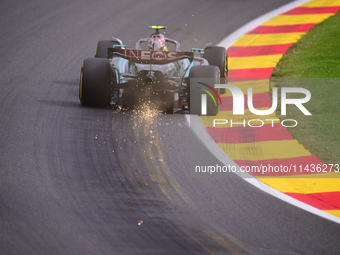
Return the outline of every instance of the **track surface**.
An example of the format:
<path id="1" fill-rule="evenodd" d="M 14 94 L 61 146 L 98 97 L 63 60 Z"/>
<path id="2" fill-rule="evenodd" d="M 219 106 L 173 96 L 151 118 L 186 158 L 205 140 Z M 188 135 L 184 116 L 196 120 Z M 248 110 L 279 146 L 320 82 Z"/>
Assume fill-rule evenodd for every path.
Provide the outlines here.
<path id="1" fill-rule="evenodd" d="M 340 249 L 339 240 L 340 226 L 282 202 L 254 188 L 234 175 L 227 175 L 222 178 L 192 175 L 193 165 L 212 165 L 218 163 L 191 133 L 183 115 L 159 116 L 152 122 L 136 123 L 131 114 L 114 113 L 110 110 L 81 108 L 77 97 L 80 66 L 84 58 L 93 56 L 97 40 L 117 36 L 130 46 L 140 37 L 144 37 L 151 32 L 146 29 L 149 24 L 168 25 L 167 36 L 182 42 L 182 48 L 199 47 L 209 42 L 218 43 L 225 36 L 254 18 L 288 2 L 268 0 L 248 1 L 103 1 L 13 1 L 3 0 L 0 12 L 1 29 L 0 34 L 0 87 L 0 124 L 0 254 L 7 254 L 229 254 L 337 254 Z"/>

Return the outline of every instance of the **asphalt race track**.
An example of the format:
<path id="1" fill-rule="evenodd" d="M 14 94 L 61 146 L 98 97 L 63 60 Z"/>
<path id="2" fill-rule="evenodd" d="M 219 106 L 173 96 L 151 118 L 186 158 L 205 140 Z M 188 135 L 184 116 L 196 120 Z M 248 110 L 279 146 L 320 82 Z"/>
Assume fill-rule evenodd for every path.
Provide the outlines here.
<path id="1" fill-rule="evenodd" d="M 161 0 L 143 1 L 87 1 L 2 0 L 0 12 L 0 82 L 1 89 L 0 96 L 0 254 L 340 254 L 339 225 L 287 204 L 253 187 L 236 175 L 230 174 L 218 178 L 193 175 L 193 165 L 212 165 L 218 162 L 192 133 L 183 115 L 159 115 L 150 120 L 141 120 L 131 113 L 81 107 L 78 98 L 78 86 L 82 59 L 94 56 L 96 41 L 117 36 L 131 48 L 140 37 L 148 37 L 148 24 L 169 26 L 166 35 L 179 41 L 185 50 L 211 42 L 216 44 L 229 34 L 251 20 L 288 2 L 284 0 L 259 0 L 165 1 Z"/>

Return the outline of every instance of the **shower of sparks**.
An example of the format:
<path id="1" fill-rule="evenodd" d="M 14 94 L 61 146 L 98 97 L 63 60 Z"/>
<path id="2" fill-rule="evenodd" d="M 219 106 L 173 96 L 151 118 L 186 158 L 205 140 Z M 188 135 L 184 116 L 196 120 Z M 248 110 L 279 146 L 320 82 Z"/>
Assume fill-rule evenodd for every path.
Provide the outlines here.
<path id="1" fill-rule="evenodd" d="M 123 112 L 123 114 L 126 114 L 124 113 L 128 111 L 128 109 L 126 108 L 124 108 L 120 106 L 117 106 L 117 108 L 114 108 L 116 109 L 112 112 L 115 113 Z"/>
<path id="2" fill-rule="evenodd" d="M 159 133 L 159 128 L 164 125 L 165 126 L 169 126 L 174 124 L 172 115 L 168 115 L 161 110 L 159 106 L 149 100 L 145 100 L 141 99 L 138 105 L 133 107 L 132 109 L 124 108 L 119 106 L 115 108 L 113 112 L 114 114 L 118 113 L 123 114 L 131 120 L 132 122 L 133 135 L 135 139 L 119 138 L 115 139 L 116 144 L 115 150 L 112 150 L 112 153 L 118 153 L 127 147 L 131 142 L 135 144 L 140 144 L 142 150 L 141 150 L 144 154 L 148 153 L 147 158 L 153 160 L 159 158 L 154 154 L 156 150 L 156 147 L 163 143 L 163 141 L 166 136 Z M 182 124 L 178 124 L 178 127 L 182 127 Z M 94 138 L 97 139 L 98 135 Z"/>
<path id="3" fill-rule="evenodd" d="M 132 119 L 134 123 L 134 127 L 140 127 L 145 125 L 146 124 L 151 125 L 149 124 L 154 124 L 158 123 L 158 117 L 161 115 L 162 111 L 160 110 L 150 102 L 146 102 L 133 109 L 132 112 Z M 152 134 L 152 130 L 150 130 L 151 135 Z"/>

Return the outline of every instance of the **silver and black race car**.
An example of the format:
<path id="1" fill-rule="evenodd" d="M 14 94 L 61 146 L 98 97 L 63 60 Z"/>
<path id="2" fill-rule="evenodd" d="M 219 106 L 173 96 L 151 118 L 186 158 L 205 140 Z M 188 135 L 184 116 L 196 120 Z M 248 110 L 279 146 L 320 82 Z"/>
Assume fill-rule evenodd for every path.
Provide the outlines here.
<path id="1" fill-rule="evenodd" d="M 194 48 L 189 51 L 180 51 L 180 44 L 176 41 L 166 37 L 159 32 L 165 26 L 149 26 L 156 31 L 148 38 L 139 39 L 134 49 L 127 49 L 120 39 L 104 40 L 98 42 L 94 58 L 88 58 L 84 60 L 81 71 L 79 91 L 79 97 L 82 105 L 96 107 L 119 107 L 127 109 L 132 109 L 146 102 L 151 102 L 160 109 L 168 113 L 174 113 L 175 109 L 184 109 L 189 110 L 191 114 L 201 114 L 201 94 L 207 92 L 211 95 L 213 94 L 204 89 L 198 90 L 198 82 L 192 83 L 196 79 L 206 79 L 206 85 L 210 87 L 220 82 L 220 78 L 227 78 L 228 69 L 227 64 L 228 59 L 225 47 L 209 46 L 203 49 Z M 212 96 L 207 102 L 208 107 L 207 115 L 215 115 L 218 111 L 218 105 Z"/>

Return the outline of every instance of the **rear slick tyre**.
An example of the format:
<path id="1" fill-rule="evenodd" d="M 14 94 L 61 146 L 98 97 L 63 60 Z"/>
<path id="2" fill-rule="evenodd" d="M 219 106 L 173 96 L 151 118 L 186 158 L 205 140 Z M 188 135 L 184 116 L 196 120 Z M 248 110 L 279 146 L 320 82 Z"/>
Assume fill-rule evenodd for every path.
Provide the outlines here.
<path id="1" fill-rule="evenodd" d="M 85 106 L 98 107 L 109 107 L 111 100 L 111 87 L 112 67 L 107 59 L 93 58 L 89 58 L 84 60 L 81 72 L 81 76 L 79 90 L 79 96 L 81 104 Z"/>

